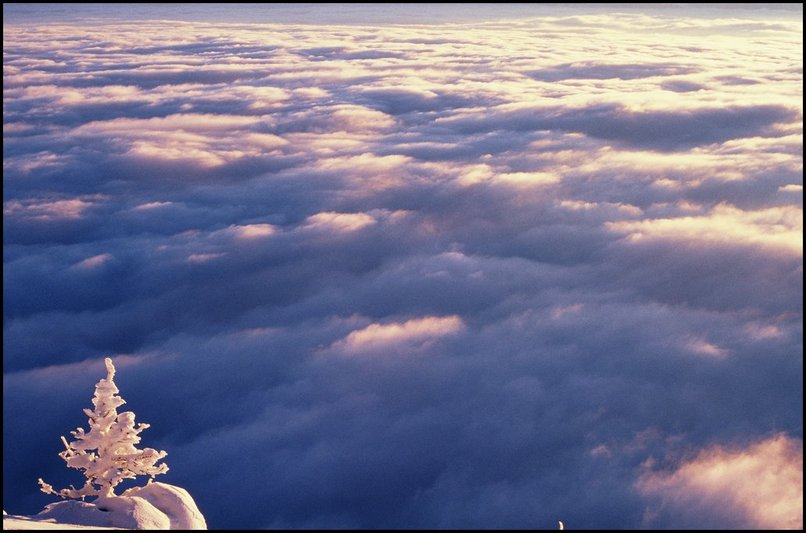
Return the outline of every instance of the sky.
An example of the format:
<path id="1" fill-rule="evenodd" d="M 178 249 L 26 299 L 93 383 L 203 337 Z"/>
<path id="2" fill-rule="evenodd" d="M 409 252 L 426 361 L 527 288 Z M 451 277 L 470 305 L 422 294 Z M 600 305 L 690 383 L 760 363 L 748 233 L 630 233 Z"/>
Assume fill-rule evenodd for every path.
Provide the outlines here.
<path id="1" fill-rule="evenodd" d="M 142 445 L 166 450 L 170 472 L 158 479 L 188 489 L 213 528 L 556 528 L 559 519 L 569 528 L 801 528 L 803 480 L 803 329 L 802 6 L 453 6 L 277 5 L 273 7 L 4 5 L 3 48 L 3 507 L 11 514 L 34 514 L 54 498 L 38 492 L 39 476 L 58 488 L 83 481 L 59 459 L 60 436 L 82 425 L 106 355 L 117 365 L 116 384 L 139 420 L 149 423 Z"/>

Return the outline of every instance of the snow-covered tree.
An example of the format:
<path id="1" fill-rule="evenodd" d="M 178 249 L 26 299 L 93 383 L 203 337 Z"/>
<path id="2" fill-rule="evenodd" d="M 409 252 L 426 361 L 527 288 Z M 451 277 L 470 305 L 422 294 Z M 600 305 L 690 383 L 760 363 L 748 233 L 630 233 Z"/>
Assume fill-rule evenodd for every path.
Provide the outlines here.
<path id="1" fill-rule="evenodd" d="M 62 437 L 66 449 L 59 454 L 69 467 L 82 470 L 86 478 L 85 485 L 79 489 L 72 487 L 57 491 L 50 485 L 39 479 L 39 483 L 43 492 L 60 496 L 64 498 L 81 499 L 95 496 L 101 501 L 115 496 L 114 489 L 121 481 L 143 475 L 152 477 L 169 471 L 166 464 L 155 465 L 168 454 L 151 448 L 139 449 L 135 446 L 141 441 L 139 434 L 150 426 L 144 423 L 135 426 L 135 414 L 129 411 L 118 413 L 117 408 L 126 403 L 118 394 L 119 391 L 114 382 L 115 368 L 111 359 L 105 358 L 107 376 L 96 384 L 93 400 L 94 410 L 84 409 L 84 413 L 89 417 L 89 433 L 80 428 L 71 433 L 76 440 L 69 443 Z"/>

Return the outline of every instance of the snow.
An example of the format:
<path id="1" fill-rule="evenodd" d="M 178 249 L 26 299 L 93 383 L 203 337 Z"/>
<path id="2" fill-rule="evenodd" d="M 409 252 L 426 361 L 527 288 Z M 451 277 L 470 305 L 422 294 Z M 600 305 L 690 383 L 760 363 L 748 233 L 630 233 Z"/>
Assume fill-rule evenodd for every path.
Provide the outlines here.
<path id="1" fill-rule="evenodd" d="M 71 524 L 67 523 L 61 523 L 50 520 L 44 520 L 33 517 L 10 515 L 3 515 L 3 530 L 119 530 L 120 528 L 103 527 Z"/>
<path id="2" fill-rule="evenodd" d="M 160 482 L 152 482 L 143 487 L 135 487 L 124 492 L 123 497 L 129 496 L 133 499 L 143 499 L 165 514 L 169 521 L 169 528 L 185 530 L 207 530 L 206 521 L 188 492 L 183 488 Z"/>
<path id="3" fill-rule="evenodd" d="M 127 529 L 168 529 L 170 523 L 167 517 L 148 502 L 138 498 L 132 498 L 112 497 L 105 500 L 103 506 L 96 506 L 95 504 L 71 500 L 54 503 L 47 506 L 35 517 L 40 518 L 53 519 L 57 522 L 71 523 L 91 526 L 116 527 Z"/>
<path id="4" fill-rule="evenodd" d="M 159 529 L 202 530 L 207 529 L 206 522 L 192 498 L 186 490 L 169 484 L 155 482 L 142 487 L 136 487 L 128 490 L 121 496 L 109 497 L 96 504 L 73 500 L 67 500 L 47 505 L 43 511 L 33 517 L 11 516 L 4 516 L 4 529 L 60 529 L 64 528 L 73 529 L 143 529 L 154 530 Z"/>

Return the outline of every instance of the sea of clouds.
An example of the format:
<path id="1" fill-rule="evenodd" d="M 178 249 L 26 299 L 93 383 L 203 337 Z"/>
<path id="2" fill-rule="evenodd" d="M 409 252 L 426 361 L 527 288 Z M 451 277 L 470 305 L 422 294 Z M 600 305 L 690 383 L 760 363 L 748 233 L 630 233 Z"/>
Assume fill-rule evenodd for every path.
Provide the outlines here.
<path id="1" fill-rule="evenodd" d="M 3 205 L 4 509 L 31 514 L 53 499 L 36 492 L 40 476 L 59 486 L 82 481 L 59 460 L 59 436 L 86 422 L 83 416 L 107 354 L 114 356 L 122 396 L 149 428 L 142 444 L 169 451 L 167 482 L 187 488 L 213 528 L 500 528 L 553 528 L 560 519 L 570 528 L 802 527 L 802 298 L 802 21 L 798 19 L 698 18 L 632 12 L 420 25 L 104 21 L 4 24 Z"/>

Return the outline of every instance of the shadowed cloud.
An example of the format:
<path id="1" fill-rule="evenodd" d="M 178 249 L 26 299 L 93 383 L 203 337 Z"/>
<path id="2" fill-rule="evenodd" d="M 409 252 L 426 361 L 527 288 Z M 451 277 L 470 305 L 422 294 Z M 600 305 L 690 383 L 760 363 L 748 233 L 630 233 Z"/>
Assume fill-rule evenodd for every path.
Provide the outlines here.
<path id="1" fill-rule="evenodd" d="M 794 109 L 776 105 L 762 105 L 751 107 L 703 108 L 679 111 L 631 111 L 618 104 L 602 104 L 591 107 L 577 109 L 549 108 L 495 109 L 490 113 L 478 113 L 446 119 L 441 123 L 466 133 L 475 133 L 496 130 L 526 131 L 557 130 L 582 133 L 598 139 L 623 143 L 627 145 L 664 151 L 670 151 L 725 141 L 738 138 L 764 135 L 766 128 L 779 123 L 791 123 L 800 120 L 800 113 Z"/>

